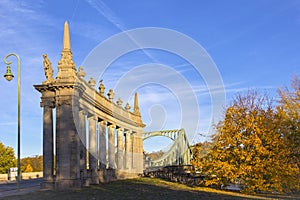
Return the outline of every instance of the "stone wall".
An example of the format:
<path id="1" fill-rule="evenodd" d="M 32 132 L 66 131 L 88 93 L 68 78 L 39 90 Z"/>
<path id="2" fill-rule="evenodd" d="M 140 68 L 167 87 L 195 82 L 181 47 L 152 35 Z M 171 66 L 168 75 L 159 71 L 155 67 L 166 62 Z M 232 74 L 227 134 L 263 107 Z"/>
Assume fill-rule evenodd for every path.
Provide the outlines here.
<path id="1" fill-rule="evenodd" d="M 27 173 L 23 173 L 21 174 L 22 180 L 33 179 L 38 178 L 42 178 L 43 176 L 43 172 L 29 172 Z M 0 174 L 0 181 L 7 181 L 8 179 L 8 174 Z M 15 180 L 15 178 L 11 179 L 14 180 Z"/>

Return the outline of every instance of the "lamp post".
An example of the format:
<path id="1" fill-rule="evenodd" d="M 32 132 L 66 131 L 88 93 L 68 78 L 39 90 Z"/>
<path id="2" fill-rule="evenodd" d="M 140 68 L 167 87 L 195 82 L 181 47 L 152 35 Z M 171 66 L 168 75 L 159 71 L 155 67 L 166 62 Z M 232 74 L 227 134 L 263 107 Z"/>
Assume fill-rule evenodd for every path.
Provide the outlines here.
<path id="1" fill-rule="evenodd" d="M 4 58 L 4 63 L 7 64 L 7 70 L 5 75 L 3 76 L 7 79 L 6 80 L 10 81 L 12 80 L 14 76 L 11 72 L 10 66 L 12 63 L 12 61 L 7 61 L 7 58 L 11 56 L 15 56 L 17 58 L 18 62 L 18 127 L 17 144 L 17 164 L 18 170 L 17 183 L 18 191 L 20 191 L 20 185 L 21 175 L 20 170 L 21 172 L 20 165 L 20 59 L 18 55 L 14 53 L 9 53 L 11 54 L 7 54 Z"/>

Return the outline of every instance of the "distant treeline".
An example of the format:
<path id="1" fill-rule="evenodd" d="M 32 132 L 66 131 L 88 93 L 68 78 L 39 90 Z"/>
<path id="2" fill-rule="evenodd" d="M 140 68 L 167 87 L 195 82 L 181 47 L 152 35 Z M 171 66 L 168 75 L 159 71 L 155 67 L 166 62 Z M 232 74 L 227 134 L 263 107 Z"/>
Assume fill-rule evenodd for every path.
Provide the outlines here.
<path id="1" fill-rule="evenodd" d="M 14 150 L 12 147 L 6 146 L 0 141 L 0 174 L 4 174 L 9 172 L 8 171 L 10 168 L 17 167 L 17 160 L 15 156 Z M 21 172 L 35 172 L 42 171 L 43 169 L 43 156 L 41 155 L 35 155 L 37 156 L 30 157 L 26 157 L 21 159 Z"/>
<path id="2" fill-rule="evenodd" d="M 43 169 L 43 156 L 41 155 L 37 155 L 33 157 L 26 157 L 21 159 L 21 172 L 35 172 L 42 171 Z"/>
<path id="3" fill-rule="evenodd" d="M 160 151 L 155 151 L 148 153 L 149 152 L 145 152 L 145 155 L 152 160 L 155 160 L 161 157 L 164 153 L 161 149 Z"/>

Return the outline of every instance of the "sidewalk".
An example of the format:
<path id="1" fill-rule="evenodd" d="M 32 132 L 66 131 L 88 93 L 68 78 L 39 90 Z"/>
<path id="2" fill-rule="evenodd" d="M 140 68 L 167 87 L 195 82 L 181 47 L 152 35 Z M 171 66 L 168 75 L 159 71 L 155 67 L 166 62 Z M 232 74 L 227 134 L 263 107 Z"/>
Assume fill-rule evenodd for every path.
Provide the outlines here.
<path id="1" fill-rule="evenodd" d="M 15 181 L 7 181 L 5 182 L 1 181 L 0 186 L 0 199 L 4 197 L 15 195 L 21 195 L 36 191 L 40 190 L 40 184 L 42 180 L 43 179 L 34 179 L 32 180 L 22 180 L 20 184 L 20 191 L 18 191 L 17 186 L 17 182 Z"/>

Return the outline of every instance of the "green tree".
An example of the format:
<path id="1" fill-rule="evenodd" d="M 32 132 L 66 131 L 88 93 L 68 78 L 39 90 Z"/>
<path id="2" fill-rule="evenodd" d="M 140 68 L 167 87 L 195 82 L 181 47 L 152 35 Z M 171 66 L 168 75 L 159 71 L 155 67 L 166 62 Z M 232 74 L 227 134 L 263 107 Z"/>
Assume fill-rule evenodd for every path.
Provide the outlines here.
<path id="1" fill-rule="evenodd" d="M 14 153 L 14 151 L 12 147 L 5 146 L 4 144 L 0 142 L 0 173 L 8 173 L 8 169 L 16 166 L 16 159 Z"/>

